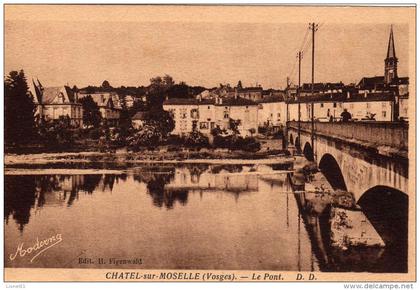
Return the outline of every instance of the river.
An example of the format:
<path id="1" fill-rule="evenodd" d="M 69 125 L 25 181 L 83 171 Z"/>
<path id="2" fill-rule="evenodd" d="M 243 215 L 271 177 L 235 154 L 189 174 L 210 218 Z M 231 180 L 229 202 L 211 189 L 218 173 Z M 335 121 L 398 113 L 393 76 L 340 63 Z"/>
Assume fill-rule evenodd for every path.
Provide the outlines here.
<path id="1" fill-rule="evenodd" d="M 120 171 L 80 170 L 70 174 L 55 169 L 35 174 L 5 174 L 5 267 L 54 268 L 126 268 L 149 269 L 226 269 L 249 270 L 316 271 L 388 271 L 374 264 L 368 268 L 355 264 L 354 268 L 344 268 L 329 262 L 328 253 L 320 243 L 311 223 L 311 217 L 304 213 L 300 198 L 292 192 L 287 171 L 267 165 L 167 164 L 143 165 Z M 378 259 L 382 252 L 367 253 L 372 260 Z"/>

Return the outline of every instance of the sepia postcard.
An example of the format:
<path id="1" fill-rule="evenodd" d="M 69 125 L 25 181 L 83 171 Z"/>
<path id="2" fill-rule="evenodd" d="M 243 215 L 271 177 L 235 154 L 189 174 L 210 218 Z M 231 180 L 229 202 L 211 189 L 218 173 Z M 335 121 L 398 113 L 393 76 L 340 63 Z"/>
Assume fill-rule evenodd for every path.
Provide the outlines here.
<path id="1" fill-rule="evenodd" d="M 192 282 L 389 282 L 408 283 L 416 281 L 415 162 L 416 6 L 230 5 L 206 5 L 4 4 L 4 135 L 4 282 L 86 281 L 129 282 L 185 281 Z"/>

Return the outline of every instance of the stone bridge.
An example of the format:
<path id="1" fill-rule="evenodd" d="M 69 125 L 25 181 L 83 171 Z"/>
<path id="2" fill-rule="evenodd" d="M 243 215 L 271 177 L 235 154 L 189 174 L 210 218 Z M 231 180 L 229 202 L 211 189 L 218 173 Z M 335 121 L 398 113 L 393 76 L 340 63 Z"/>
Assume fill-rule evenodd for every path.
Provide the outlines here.
<path id="1" fill-rule="evenodd" d="M 363 198 L 369 198 L 369 194 L 378 194 L 378 192 L 392 196 L 402 194 L 407 201 L 409 193 L 408 176 L 408 123 L 376 122 L 315 122 L 312 127 L 311 122 L 288 122 L 287 128 L 288 140 L 288 147 L 293 146 L 305 156 L 308 160 L 316 162 L 320 170 L 334 188 L 352 192 L 357 203 Z M 385 199 L 384 195 L 378 199 Z M 378 197 L 372 199 L 377 201 Z"/>

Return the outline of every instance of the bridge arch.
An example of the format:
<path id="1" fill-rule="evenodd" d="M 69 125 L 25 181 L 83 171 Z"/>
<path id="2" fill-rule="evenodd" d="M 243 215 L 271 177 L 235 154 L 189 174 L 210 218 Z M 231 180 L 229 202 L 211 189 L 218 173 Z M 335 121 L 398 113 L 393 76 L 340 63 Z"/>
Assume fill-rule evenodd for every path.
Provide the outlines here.
<path id="1" fill-rule="evenodd" d="M 330 184 L 333 188 L 334 189 L 338 189 L 342 190 L 347 191 L 347 188 L 345 180 L 341 169 L 337 161 L 331 154 L 328 153 L 323 155 L 319 163 L 319 168 Z"/>
<path id="2" fill-rule="evenodd" d="M 380 185 L 371 188 L 362 194 L 357 203 L 362 209 L 364 213 L 386 244 L 386 251 L 383 255 L 389 255 L 394 257 L 396 271 L 407 270 L 408 238 L 408 195 L 400 190 L 387 186 Z"/>
<path id="3" fill-rule="evenodd" d="M 310 142 L 306 142 L 303 149 L 303 153 L 305 157 L 308 161 L 312 161 L 316 160 L 314 158 L 314 153 L 312 148 L 310 144 L 308 143 Z"/>
<path id="4" fill-rule="evenodd" d="M 294 145 L 294 139 L 292 134 L 290 134 L 290 138 L 288 139 L 291 141 L 289 141 L 291 145 Z"/>

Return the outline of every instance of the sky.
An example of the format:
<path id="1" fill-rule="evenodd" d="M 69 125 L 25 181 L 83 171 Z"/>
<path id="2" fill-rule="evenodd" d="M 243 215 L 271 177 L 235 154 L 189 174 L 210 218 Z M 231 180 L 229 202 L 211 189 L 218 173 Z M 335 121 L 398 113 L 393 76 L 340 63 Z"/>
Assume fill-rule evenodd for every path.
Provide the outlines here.
<path id="1" fill-rule="evenodd" d="M 22 8 L 5 9 L 5 72 L 24 69 L 28 79 L 38 78 L 44 86 L 76 85 L 80 88 L 89 85 L 100 85 L 104 79 L 114 86 L 133 86 L 148 85 L 153 76 L 169 74 L 178 82 L 184 81 L 188 84 L 212 87 L 227 83 L 235 86 L 240 79 L 245 87 L 260 84 L 265 88 L 284 88 L 288 76 L 297 84 L 297 51 L 301 48 L 311 17 L 300 21 L 287 21 L 270 16 L 269 22 L 260 17 L 241 18 L 237 21 L 229 19 L 211 21 L 212 14 L 194 15 L 194 21 L 190 21 L 188 11 L 172 14 L 167 9 L 154 18 L 145 13 L 136 15 L 131 12 L 139 7 L 118 11 L 118 6 L 104 11 L 102 6 L 80 7 L 76 12 L 61 6 L 59 11 L 44 5 L 41 10 L 33 11 L 27 9 L 20 14 Z M 337 21 L 320 21 L 320 26 L 315 35 L 315 82 L 357 82 L 364 76 L 383 75 L 390 28 L 393 23 L 396 54 L 399 59 L 398 76 L 408 76 L 409 24 L 402 22 L 397 23 L 387 22 L 350 24 Z M 311 37 L 309 33 L 302 63 L 302 82 L 311 82 Z"/>

